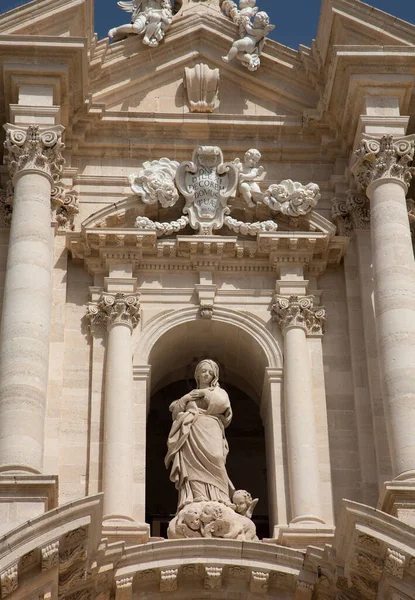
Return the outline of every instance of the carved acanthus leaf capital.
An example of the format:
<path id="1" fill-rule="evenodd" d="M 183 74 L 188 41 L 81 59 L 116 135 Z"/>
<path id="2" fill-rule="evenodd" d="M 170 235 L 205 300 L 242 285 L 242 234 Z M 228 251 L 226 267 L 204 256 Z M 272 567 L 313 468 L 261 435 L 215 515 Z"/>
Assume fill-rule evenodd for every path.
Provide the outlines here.
<path id="1" fill-rule="evenodd" d="M 132 330 L 136 327 L 140 319 L 140 312 L 139 296 L 136 294 L 127 294 L 119 293 L 115 294 L 103 293 L 98 302 L 89 304 L 87 308 L 87 319 L 89 320 L 91 329 L 95 332 L 99 332 L 118 324 L 128 325 Z"/>
<path id="2" fill-rule="evenodd" d="M 379 139 L 364 138 L 355 154 L 356 160 L 352 168 L 357 184 L 361 190 L 366 190 L 369 185 L 375 181 L 381 179 L 395 179 L 409 186 L 414 170 L 411 166 L 414 157 L 415 147 L 415 142 L 411 136 L 395 139 L 390 134 Z"/>
<path id="3" fill-rule="evenodd" d="M 280 327 L 283 331 L 292 327 L 298 327 L 304 329 L 308 335 L 322 335 L 324 332 L 324 328 L 326 317 L 326 309 L 320 306 L 314 307 L 314 296 L 303 296 L 305 297 L 293 296 L 288 297 L 282 296 L 276 296 L 272 309 L 273 320 L 277 322 Z"/>
<path id="4" fill-rule="evenodd" d="M 55 181 L 59 180 L 63 167 L 65 161 L 62 155 L 62 151 L 64 147 L 62 140 L 62 135 L 64 128 L 60 125 L 43 129 L 36 125 L 31 125 L 27 129 L 12 125 L 5 125 L 6 135 L 6 141 L 4 142 L 5 154 L 4 162 L 8 168 L 11 179 L 23 171 L 34 170 L 49 176 Z"/>
<path id="5" fill-rule="evenodd" d="M 370 207 L 369 202 L 366 196 L 351 192 L 349 192 L 346 198 L 334 198 L 332 205 L 332 217 L 338 228 L 339 235 L 349 237 L 352 235 L 354 230 L 366 230 L 370 228 Z"/>

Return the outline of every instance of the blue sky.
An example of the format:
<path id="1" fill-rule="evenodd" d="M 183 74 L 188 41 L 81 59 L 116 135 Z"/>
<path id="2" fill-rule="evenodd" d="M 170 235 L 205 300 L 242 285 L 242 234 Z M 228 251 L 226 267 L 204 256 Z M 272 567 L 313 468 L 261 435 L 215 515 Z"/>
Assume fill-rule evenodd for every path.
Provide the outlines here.
<path id="1" fill-rule="evenodd" d="M 271 17 L 271 22 L 277 26 L 270 36 L 281 43 L 296 49 L 300 43 L 309 45 L 316 34 L 320 10 L 321 0 L 271 0 L 258 0 L 257 4 L 261 10 L 267 11 Z M 126 14 L 117 7 L 116 0 L 95 0 L 95 29 L 100 38 L 106 37 L 109 28 L 124 23 Z M 369 0 L 369 4 L 404 20 L 415 23 L 415 0 Z M 28 0 L 0 0 L 0 14 L 21 5 L 26 4 Z"/>

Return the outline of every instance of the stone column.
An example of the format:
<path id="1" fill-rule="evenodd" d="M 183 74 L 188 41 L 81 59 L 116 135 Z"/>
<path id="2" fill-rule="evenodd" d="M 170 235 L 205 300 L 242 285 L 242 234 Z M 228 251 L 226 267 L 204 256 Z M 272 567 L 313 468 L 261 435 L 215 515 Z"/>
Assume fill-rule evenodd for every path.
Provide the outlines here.
<path id="1" fill-rule="evenodd" d="M 51 283 L 53 240 L 51 225 L 51 185 L 58 180 L 64 161 L 61 154 L 63 147 L 61 138 L 64 127 L 58 126 L 43 130 L 37 126 L 30 126 L 26 130 L 13 125 L 6 125 L 5 160 L 14 188 L 13 211 L 10 234 L 3 303 L 0 349 L 0 472 L 19 471 L 23 473 L 42 473 L 44 434 L 44 421 L 48 380 L 51 302 L 52 287 Z"/>
<path id="2" fill-rule="evenodd" d="M 122 528 L 123 524 L 134 523 L 133 510 L 133 488 L 134 432 L 132 331 L 139 321 L 139 304 L 137 295 L 103 293 L 99 302 L 88 306 L 88 314 L 93 328 L 103 326 L 107 328 L 104 423 L 103 465 L 104 521 L 112 523 L 114 528 Z"/>
<path id="3" fill-rule="evenodd" d="M 357 160 L 352 168 L 359 186 L 366 191 L 371 207 L 371 231 L 377 338 L 382 390 L 391 456 L 393 476 L 400 479 L 415 479 L 415 473 L 415 267 L 406 200 L 406 195 L 411 176 L 410 164 L 414 156 L 414 136 L 398 139 L 386 135 L 380 140 L 364 138 L 357 153 Z"/>
<path id="4" fill-rule="evenodd" d="M 317 440 L 310 355 L 307 340 L 307 333 L 321 333 L 325 319 L 325 309 L 321 307 L 313 308 L 313 297 L 309 296 L 302 297 L 294 296 L 289 297 L 277 296 L 273 309 L 273 317 L 278 323 L 284 334 L 284 387 L 289 478 L 291 498 L 291 524 L 301 524 L 313 526 L 324 524 L 320 494 L 320 482 Z"/>

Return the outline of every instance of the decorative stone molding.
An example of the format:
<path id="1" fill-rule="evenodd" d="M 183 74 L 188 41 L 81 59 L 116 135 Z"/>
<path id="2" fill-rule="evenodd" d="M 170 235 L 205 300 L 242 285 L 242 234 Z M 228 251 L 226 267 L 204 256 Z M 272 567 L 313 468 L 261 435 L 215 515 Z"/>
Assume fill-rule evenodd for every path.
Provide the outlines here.
<path id="1" fill-rule="evenodd" d="M 379 140 L 366 137 L 361 141 L 360 146 L 355 153 L 356 159 L 354 164 L 351 169 L 358 185 L 360 190 L 366 190 L 369 185 L 375 181 L 381 179 L 395 179 L 409 186 L 414 170 L 411 166 L 414 157 L 415 147 L 415 143 L 412 136 L 394 139 L 391 135 L 384 136 Z"/>
<path id="2" fill-rule="evenodd" d="M 65 162 L 62 153 L 64 146 L 62 139 L 62 134 L 65 129 L 61 126 L 51 127 L 47 129 L 42 129 L 37 125 L 32 125 L 25 129 L 12 125 L 8 124 L 4 126 L 6 133 L 6 141 L 4 142 L 5 152 L 4 162 L 8 169 L 11 180 L 17 175 L 25 171 L 30 171 L 34 170 L 47 175 L 55 181 L 59 180 Z"/>
<path id="3" fill-rule="evenodd" d="M 261 594 L 265 594 L 268 592 L 269 580 L 269 573 L 261 571 L 251 571 L 250 589 L 251 593 Z"/>
<path id="4" fill-rule="evenodd" d="M 59 565 L 59 540 L 46 546 L 41 549 L 41 570 L 46 571 Z"/>
<path id="5" fill-rule="evenodd" d="M 173 592 L 177 590 L 178 570 L 176 567 L 171 569 L 167 569 L 161 570 L 160 575 L 160 592 Z"/>
<path id="6" fill-rule="evenodd" d="M 70 591 L 75 587 L 86 582 L 87 578 L 87 573 L 85 565 L 81 567 L 64 574 L 59 574 L 59 594 L 60 596 Z"/>
<path id="7" fill-rule="evenodd" d="M 387 548 L 384 566 L 385 570 L 388 574 L 401 579 L 403 579 L 406 560 L 406 555 L 394 549 Z"/>
<path id="8" fill-rule="evenodd" d="M 104 293 L 97 303 L 90 303 L 87 307 L 87 318 L 90 322 L 91 331 L 98 332 L 118 324 L 127 324 L 132 330 L 136 327 L 140 320 L 139 309 L 140 311 L 139 296 L 135 294 L 129 295 L 121 293 L 113 294 Z"/>
<path id="9" fill-rule="evenodd" d="M 350 580 L 351 585 L 357 590 L 368 600 L 377 600 L 378 586 L 377 582 L 373 581 L 361 576 L 355 575 L 351 575 Z"/>
<path id="10" fill-rule="evenodd" d="M 303 580 L 298 580 L 296 589 L 295 600 L 311 600 L 314 589 L 314 584 Z"/>
<path id="11" fill-rule="evenodd" d="M 136 35 L 143 36 L 142 43 L 151 47 L 156 47 L 164 38 L 166 32 L 172 21 L 173 15 L 170 0 L 156 0 L 157 4 L 152 0 L 142 0 L 140 3 L 135 0 L 118 2 L 118 6 L 127 13 L 132 13 L 130 24 L 126 24 L 109 30 L 108 37 L 115 42 L 124 39 L 130 35 Z"/>
<path id="12" fill-rule="evenodd" d="M 233 0 L 224 0 L 221 6 L 227 16 L 231 18 L 238 27 L 240 39 L 234 42 L 227 56 L 221 57 L 225 62 L 229 62 L 236 58 L 240 61 L 242 65 L 252 71 L 256 71 L 261 64 L 260 59 L 265 43 L 266 36 L 276 27 L 270 24 L 270 20 L 268 15 L 265 11 L 258 12 L 259 8 L 255 6 L 257 0 L 252 0 L 249 2 L 244 1 L 239 3 L 239 9 Z"/>
<path id="13" fill-rule="evenodd" d="M 138 173 L 132 173 L 129 177 L 129 181 L 133 192 L 140 197 L 143 203 L 151 205 L 159 203 L 164 208 L 172 207 L 178 202 L 179 195 L 176 187 L 174 181 L 179 163 L 166 158 L 160 158 L 162 159 L 144 162 Z"/>
<path id="14" fill-rule="evenodd" d="M 379 581 L 382 577 L 384 565 L 383 560 L 373 555 L 368 554 L 364 552 L 358 552 L 355 556 L 351 562 L 351 568 L 352 568 L 358 571 L 364 571 L 369 578 L 375 581 Z"/>
<path id="15" fill-rule="evenodd" d="M 205 589 L 216 590 L 220 589 L 222 587 L 222 583 L 223 567 L 210 566 L 205 568 L 205 574 L 204 585 Z"/>
<path id="16" fill-rule="evenodd" d="M 79 545 L 67 550 L 61 554 L 59 559 L 60 573 L 62 574 L 70 570 L 73 566 L 86 561 L 87 557 L 87 553 L 84 547 Z"/>
<path id="17" fill-rule="evenodd" d="M 212 69 L 206 64 L 200 63 L 191 68 L 185 67 L 184 78 L 184 88 L 186 89 L 190 108 L 190 112 L 206 113 L 210 113 L 214 111 L 218 93 L 219 85 L 220 73 L 219 69 Z"/>
<path id="18" fill-rule="evenodd" d="M 4 571 L 0 575 L 0 583 L 1 597 L 4 598 L 12 593 L 17 590 L 18 586 L 18 563 L 16 563 Z"/>
<path id="19" fill-rule="evenodd" d="M 283 331 L 290 327 L 300 327 L 304 329 L 308 335 L 322 335 L 324 332 L 324 326 L 326 318 L 326 309 L 323 307 L 314 307 L 314 300 L 313 296 L 307 296 L 303 297 L 295 296 L 286 297 L 280 296 L 275 296 L 275 302 L 272 307 L 272 317 L 278 324 Z"/>
<path id="20" fill-rule="evenodd" d="M 332 217 L 337 226 L 339 235 L 349 237 L 353 234 L 354 230 L 366 230 L 370 228 L 370 207 L 369 202 L 366 196 L 361 195 L 354 193 L 349 193 L 345 199 L 334 198 L 332 206 Z"/>
<path id="21" fill-rule="evenodd" d="M 306 185 L 290 180 L 285 180 L 278 184 L 274 184 L 270 186 L 263 196 L 262 202 L 269 207 L 272 211 L 281 213 L 287 216 L 294 217 L 305 216 L 315 209 L 321 197 L 320 189 L 318 185 L 314 183 L 310 183 Z"/>

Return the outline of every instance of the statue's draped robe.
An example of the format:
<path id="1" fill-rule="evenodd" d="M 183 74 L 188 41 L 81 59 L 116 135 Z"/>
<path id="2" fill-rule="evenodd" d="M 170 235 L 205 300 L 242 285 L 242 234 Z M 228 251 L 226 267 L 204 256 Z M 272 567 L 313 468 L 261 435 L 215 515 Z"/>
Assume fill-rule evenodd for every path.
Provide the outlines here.
<path id="1" fill-rule="evenodd" d="M 185 397 L 172 403 L 170 407 L 173 418 L 173 423 L 168 440 L 168 450 L 165 461 L 166 467 L 172 462 L 170 477 L 179 492 L 178 511 L 187 504 L 199 500 L 206 500 L 221 501 L 229 504 L 234 488 L 228 477 L 225 465 L 227 455 L 229 450 L 224 431 L 231 421 L 232 413 L 228 394 L 218 386 L 204 391 L 208 403 L 207 408 L 200 408 L 201 404 L 206 406 L 205 401 L 192 402 L 186 406 Z"/>

